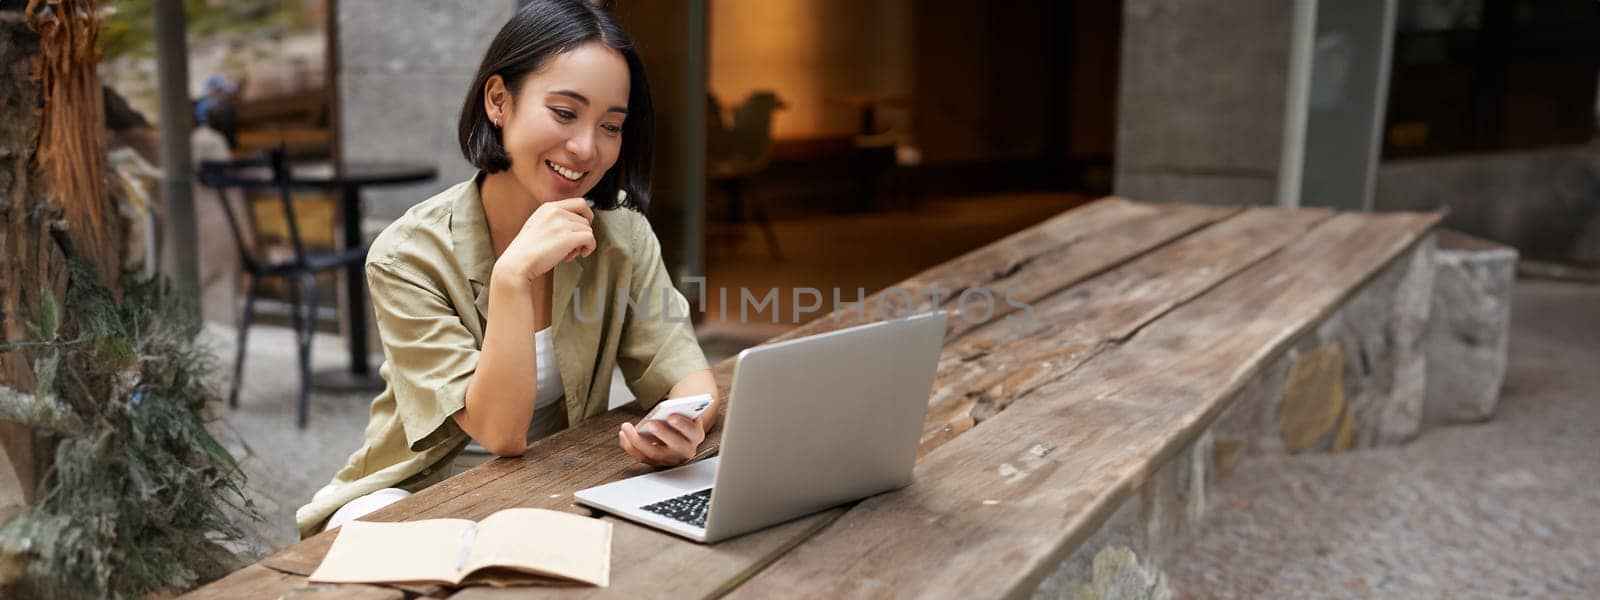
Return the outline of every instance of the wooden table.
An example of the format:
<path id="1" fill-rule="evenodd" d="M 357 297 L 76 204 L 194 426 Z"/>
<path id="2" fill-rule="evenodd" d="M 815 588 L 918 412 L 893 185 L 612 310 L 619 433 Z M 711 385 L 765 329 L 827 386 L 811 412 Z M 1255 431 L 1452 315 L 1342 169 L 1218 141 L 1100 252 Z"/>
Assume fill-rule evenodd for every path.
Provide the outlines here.
<path id="1" fill-rule="evenodd" d="M 1434 214 L 1335 214 L 1329 211 L 1152 204 L 1109 198 L 1080 207 L 899 283 L 906 289 L 990 290 L 994 303 L 975 293 L 943 302 L 953 314 L 932 393 L 913 485 L 707 547 L 616 519 L 610 588 L 408 589 L 405 593 L 466 599 L 534 595 L 644 597 L 839 597 L 843 596 L 980 597 L 1024 595 L 1228 404 L 1245 380 L 1430 231 L 1439 218 Z M 640 414 L 618 409 L 536 443 L 524 458 L 494 460 L 367 517 L 378 522 L 447 517 L 479 519 L 506 507 L 527 506 L 584 512 L 572 504 L 573 491 L 645 471 L 616 448 L 615 429 Z M 317 592 L 301 578 L 316 567 L 337 533 L 315 536 L 196 592 L 196 597 L 271 597 L 287 591 Z M 823 317 L 778 339 L 827 331 L 858 322 L 859 309 L 850 306 L 835 320 Z M 400 597 L 394 588 L 344 586 L 320 592 Z M 728 385 L 733 366 L 730 360 L 715 367 L 719 384 Z M 926 294 L 914 300 L 918 310 L 930 307 Z"/>

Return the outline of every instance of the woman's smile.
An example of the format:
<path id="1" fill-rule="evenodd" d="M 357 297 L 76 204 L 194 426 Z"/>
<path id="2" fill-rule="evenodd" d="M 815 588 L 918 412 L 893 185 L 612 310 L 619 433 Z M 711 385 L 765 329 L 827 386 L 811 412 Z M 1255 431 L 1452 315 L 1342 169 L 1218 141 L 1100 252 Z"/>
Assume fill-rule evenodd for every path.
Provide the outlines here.
<path id="1" fill-rule="evenodd" d="M 569 168 L 558 164 L 546 159 L 545 164 L 562 177 L 570 181 L 580 181 L 587 172 Z"/>
<path id="2" fill-rule="evenodd" d="M 558 188 L 563 191 L 569 191 L 578 187 L 588 172 L 573 169 L 557 164 L 549 160 L 545 160 L 544 163 L 548 169 L 554 176 L 553 178 Z"/>

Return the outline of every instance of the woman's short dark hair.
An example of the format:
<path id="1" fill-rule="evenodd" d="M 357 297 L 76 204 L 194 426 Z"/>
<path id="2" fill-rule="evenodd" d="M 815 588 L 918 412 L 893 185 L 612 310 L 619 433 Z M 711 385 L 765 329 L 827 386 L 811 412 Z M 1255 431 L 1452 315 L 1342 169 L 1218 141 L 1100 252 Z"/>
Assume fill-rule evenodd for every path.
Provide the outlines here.
<path id="1" fill-rule="evenodd" d="M 580 0 L 537 0 L 526 4 L 503 26 L 490 45 L 469 89 L 459 120 L 458 135 L 464 157 L 476 167 L 492 174 L 509 169 L 512 162 L 504 147 L 500 129 L 491 122 L 484 107 L 485 85 L 493 75 L 500 75 L 515 99 L 526 76 L 542 69 L 550 58 L 590 42 L 599 42 L 619 52 L 626 60 L 630 77 L 630 94 L 618 160 L 587 196 L 599 209 L 614 209 L 620 205 L 642 210 L 648 203 L 650 196 L 654 119 L 652 102 L 643 66 L 631 40 L 606 10 Z M 626 191 L 626 200 L 619 204 L 618 191 Z"/>

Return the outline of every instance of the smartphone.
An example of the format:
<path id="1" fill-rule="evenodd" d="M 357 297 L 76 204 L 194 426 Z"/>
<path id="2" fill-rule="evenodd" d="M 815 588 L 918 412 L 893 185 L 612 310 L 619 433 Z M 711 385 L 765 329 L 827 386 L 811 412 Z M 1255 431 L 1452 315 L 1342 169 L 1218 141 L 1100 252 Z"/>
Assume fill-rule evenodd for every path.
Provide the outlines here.
<path id="1" fill-rule="evenodd" d="M 670 415 L 678 414 L 690 419 L 695 419 L 707 409 L 712 404 L 712 396 L 708 394 L 695 395 L 664 400 L 657 404 L 639 423 L 636 429 L 647 441 L 656 444 L 661 442 L 650 432 L 653 427 L 670 427 L 667 423 L 653 424 L 649 423 L 656 420 L 665 421 Z"/>

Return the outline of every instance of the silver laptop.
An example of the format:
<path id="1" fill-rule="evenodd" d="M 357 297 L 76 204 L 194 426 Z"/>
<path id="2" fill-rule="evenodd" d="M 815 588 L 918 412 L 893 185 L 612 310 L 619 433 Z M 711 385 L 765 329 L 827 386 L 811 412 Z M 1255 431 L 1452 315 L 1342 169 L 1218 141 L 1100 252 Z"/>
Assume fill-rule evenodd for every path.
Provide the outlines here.
<path id="1" fill-rule="evenodd" d="M 939 311 L 906 318 L 874 323 L 744 350 L 737 358 L 719 456 L 669 470 L 647 474 L 579 491 L 575 498 L 582 504 L 701 542 L 717 541 L 909 484 L 946 324 L 946 313 Z"/>

